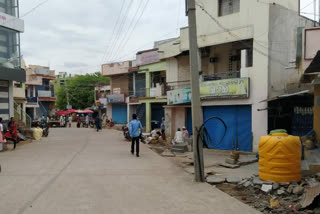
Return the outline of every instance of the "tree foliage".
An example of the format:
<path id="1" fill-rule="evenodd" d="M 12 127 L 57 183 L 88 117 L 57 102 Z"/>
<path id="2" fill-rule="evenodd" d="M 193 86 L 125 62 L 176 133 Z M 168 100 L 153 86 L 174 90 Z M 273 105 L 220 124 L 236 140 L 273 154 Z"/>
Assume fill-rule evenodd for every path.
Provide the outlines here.
<path id="1" fill-rule="evenodd" d="M 104 83 L 109 82 L 109 77 L 104 77 L 98 72 L 94 74 L 88 74 L 81 76 L 76 76 L 72 78 L 66 80 L 66 86 L 61 86 L 56 94 L 57 98 L 56 105 L 57 109 L 66 110 L 67 104 L 67 93 L 68 91 L 70 105 L 75 109 L 84 109 L 90 107 L 94 104 L 94 89 L 97 83 Z"/>

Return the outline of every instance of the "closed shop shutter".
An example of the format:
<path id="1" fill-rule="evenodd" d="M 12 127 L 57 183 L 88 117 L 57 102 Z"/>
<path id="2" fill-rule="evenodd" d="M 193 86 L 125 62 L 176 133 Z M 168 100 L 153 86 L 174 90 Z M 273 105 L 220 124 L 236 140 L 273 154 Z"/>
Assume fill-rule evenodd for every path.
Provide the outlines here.
<path id="1" fill-rule="evenodd" d="M 207 130 L 211 140 L 207 139 L 206 138 L 206 142 L 209 148 L 214 149 L 233 150 L 248 151 L 252 151 L 252 133 L 251 110 L 251 106 L 212 106 L 203 108 L 204 120 L 205 120 L 213 116 L 216 116 L 222 119 L 225 123 L 227 127 L 227 131 L 224 137 L 225 129 L 223 125 L 220 121 L 216 120 L 212 120 L 207 123 L 205 127 Z M 224 139 L 221 141 L 222 137 Z"/>
<path id="2" fill-rule="evenodd" d="M 191 108 L 186 108 L 186 127 L 190 136 L 193 135 L 192 122 L 192 113 Z"/>
<path id="3" fill-rule="evenodd" d="M 123 104 L 112 104 L 112 118 L 113 122 L 115 122 L 117 124 L 126 124 L 127 122 L 127 105 Z"/>
<path id="4" fill-rule="evenodd" d="M 160 128 L 160 126 L 162 122 L 162 117 L 164 117 L 164 109 L 162 104 L 152 104 L 151 106 L 152 110 L 150 111 L 152 111 L 151 115 L 152 125 L 152 129 L 156 128 Z"/>
<path id="5" fill-rule="evenodd" d="M 9 120 L 9 85 L 8 81 L 0 81 L 0 117 L 4 120 Z"/>

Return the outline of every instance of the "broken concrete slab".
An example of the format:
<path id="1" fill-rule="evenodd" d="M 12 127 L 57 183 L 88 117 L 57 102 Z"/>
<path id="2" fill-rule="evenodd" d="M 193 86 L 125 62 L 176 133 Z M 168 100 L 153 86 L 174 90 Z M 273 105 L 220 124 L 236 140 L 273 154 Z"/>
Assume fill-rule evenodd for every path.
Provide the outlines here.
<path id="1" fill-rule="evenodd" d="M 300 202 L 302 208 L 305 208 L 312 204 L 312 203 L 317 196 L 320 195 L 320 185 L 318 186 L 310 187 L 306 188 L 305 194 L 303 196 Z"/>
<path id="2" fill-rule="evenodd" d="M 239 161 L 238 159 L 238 164 L 242 166 L 242 165 L 246 165 L 254 163 L 258 161 L 258 160 L 255 155 L 241 155 Z"/>
<path id="3" fill-rule="evenodd" d="M 261 188 L 261 190 L 267 193 L 269 193 L 272 189 L 272 185 L 268 184 L 263 184 Z"/>
<path id="4" fill-rule="evenodd" d="M 274 184 L 273 182 L 272 189 L 275 190 L 279 189 L 280 186 L 279 183 L 275 182 Z"/>
<path id="5" fill-rule="evenodd" d="M 238 183 L 242 181 L 244 179 L 242 177 L 230 176 L 231 177 L 227 177 L 226 180 L 228 183 Z"/>
<path id="6" fill-rule="evenodd" d="M 237 160 L 230 158 L 226 158 L 225 161 L 225 163 L 234 165 L 237 164 Z"/>
<path id="7" fill-rule="evenodd" d="M 223 183 L 225 182 L 225 178 L 214 176 L 208 176 L 206 179 L 207 183 L 214 184 L 218 184 Z"/>
<path id="8" fill-rule="evenodd" d="M 289 185 L 286 191 L 290 194 L 292 193 L 294 188 L 295 188 L 295 186 L 291 184 L 292 185 Z"/>
<path id="9" fill-rule="evenodd" d="M 221 163 L 218 165 L 226 168 L 230 168 L 233 169 L 238 168 L 241 166 L 236 164 Z"/>
<path id="10" fill-rule="evenodd" d="M 180 144 L 176 144 L 171 147 L 174 149 L 176 149 L 183 150 L 184 152 L 188 152 L 188 145 L 184 143 Z"/>
<path id="11" fill-rule="evenodd" d="M 243 185 L 244 187 L 248 187 L 252 185 L 252 182 L 250 181 L 246 181 Z"/>
<path id="12" fill-rule="evenodd" d="M 261 181 L 259 177 L 253 177 L 253 181 L 252 181 L 254 185 L 262 185 L 263 183 L 262 179 Z"/>
<path id="13" fill-rule="evenodd" d="M 292 193 L 294 194 L 301 195 L 304 191 L 304 187 L 300 186 L 296 186 L 295 188 L 294 186 Z"/>
<path id="14" fill-rule="evenodd" d="M 277 189 L 277 195 L 281 195 L 285 194 L 285 190 L 283 190 L 279 189 L 278 191 Z"/>

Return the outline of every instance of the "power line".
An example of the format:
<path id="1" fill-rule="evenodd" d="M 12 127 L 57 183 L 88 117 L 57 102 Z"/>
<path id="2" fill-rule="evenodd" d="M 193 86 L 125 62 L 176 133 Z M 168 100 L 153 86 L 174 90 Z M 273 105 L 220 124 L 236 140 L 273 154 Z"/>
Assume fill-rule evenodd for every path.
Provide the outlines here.
<path id="1" fill-rule="evenodd" d="M 116 37 L 116 41 L 114 42 L 111 50 L 110 53 L 107 58 L 111 58 L 109 57 L 113 56 L 113 54 L 115 50 L 115 49 L 117 46 L 122 33 L 124 27 L 126 23 L 128 16 L 128 15 L 130 12 L 132 4 L 134 0 L 130 0 L 129 4 L 125 12 L 125 15 L 120 24 L 116 35 L 117 35 Z"/>
<path id="2" fill-rule="evenodd" d="M 119 16 L 118 16 L 115 24 L 113 28 L 111 39 L 110 38 L 109 42 L 112 41 L 113 41 L 115 32 L 117 28 L 118 24 L 120 20 L 121 15 L 125 4 L 126 0 L 123 0 L 123 1 L 120 11 Z M 101 63 L 102 65 L 104 58 L 105 58 L 107 54 L 109 49 L 110 49 L 110 45 L 106 47 L 106 50 L 103 55 L 101 59 L 100 65 Z"/>
<path id="3" fill-rule="evenodd" d="M 48 2 L 50 0 L 46 0 L 40 3 L 34 7 L 32 8 L 24 14 L 20 17 L 22 18 L 28 15 L 34 11 L 41 6 Z"/>
<path id="4" fill-rule="evenodd" d="M 311 5 L 313 5 L 313 0 L 304 7 L 299 10 L 301 11 L 305 9 Z"/>
<path id="5" fill-rule="evenodd" d="M 116 50 L 115 54 L 112 56 L 111 56 L 110 60 L 112 61 L 113 58 L 117 56 L 118 52 L 120 51 L 123 46 L 123 44 L 131 28 L 129 27 L 133 26 L 135 19 L 136 15 L 137 16 L 140 9 L 143 3 L 143 1 L 141 0 L 139 5 L 138 6 L 133 18 L 132 19 L 130 24 L 129 25 L 129 26 L 124 34 L 123 38 L 122 39 L 119 44 L 118 50 Z"/>

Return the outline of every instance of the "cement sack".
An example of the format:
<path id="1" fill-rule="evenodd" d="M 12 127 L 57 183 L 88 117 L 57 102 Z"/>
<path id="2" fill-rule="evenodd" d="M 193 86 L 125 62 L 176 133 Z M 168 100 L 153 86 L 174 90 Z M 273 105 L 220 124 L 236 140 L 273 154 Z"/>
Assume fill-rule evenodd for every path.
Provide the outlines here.
<path id="1" fill-rule="evenodd" d="M 33 132 L 33 136 L 35 140 L 40 140 L 41 139 L 43 134 L 43 130 L 41 128 L 37 127 L 38 128 L 35 128 Z"/>

